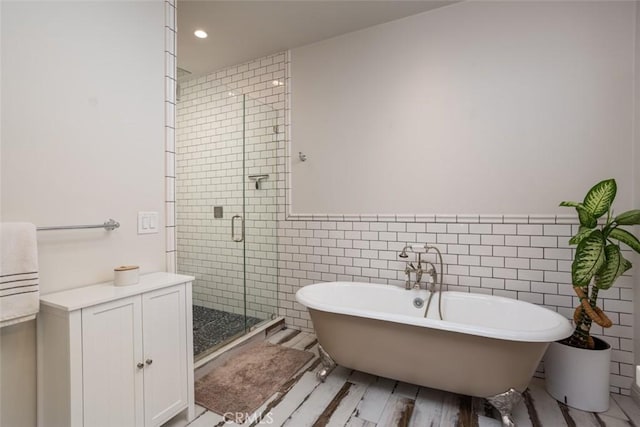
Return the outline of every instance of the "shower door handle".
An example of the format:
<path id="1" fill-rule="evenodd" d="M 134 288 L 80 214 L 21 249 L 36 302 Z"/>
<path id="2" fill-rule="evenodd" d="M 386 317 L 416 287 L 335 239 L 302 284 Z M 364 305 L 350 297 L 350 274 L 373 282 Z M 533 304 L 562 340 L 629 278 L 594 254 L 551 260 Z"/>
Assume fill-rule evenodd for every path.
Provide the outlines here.
<path id="1" fill-rule="evenodd" d="M 234 215 L 231 220 L 231 227 L 232 225 L 231 232 L 231 236 L 233 241 L 238 242 L 242 242 L 244 239 L 245 228 L 244 219 L 241 215 Z M 241 234 L 239 238 L 236 238 L 235 227 L 235 220 L 240 218 L 241 222 Z"/>

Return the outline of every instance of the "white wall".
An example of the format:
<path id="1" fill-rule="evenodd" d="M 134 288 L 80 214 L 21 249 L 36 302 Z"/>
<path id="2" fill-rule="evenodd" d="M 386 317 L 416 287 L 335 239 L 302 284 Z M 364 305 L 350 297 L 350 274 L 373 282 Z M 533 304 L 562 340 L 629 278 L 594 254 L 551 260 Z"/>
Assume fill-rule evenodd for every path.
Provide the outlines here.
<path id="1" fill-rule="evenodd" d="M 111 233 L 90 230 L 38 232 L 41 289 L 43 293 L 109 280 L 114 266 L 122 264 L 139 264 L 143 272 L 165 270 L 165 233 L 137 236 L 136 211 L 158 211 L 161 217 L 160 230 L 164 230 L 164 99 L 164 24 L 164 3 L 159 1 L 115 2 L 12 2 L 2 1 L 2 81 L 1 212 L 3 221 L 29 221 L 39 225 L 53 225 L 98 223 L 110 217 L 120 221 L 121 228 Z M 35 340 L 34 321 L 27 324 L 2 329 L 0 385 L 2 392 L 0 424 L 8 426 L 33 426 L 35 421 Z"/>
<path id="2" fill-rule="evenodd" d="M 292 164 L 292 213 L 391 213 L 526 214 L 571 213 L 556 206 L 560 200 L 580 198 L 599 178 L 616 177 L 620 187 L 617 205 L 620 210 L 631 207 L 631 176 L 633 52 L 635 16 L 633 2 L 494 2 L 476 1 L 456 4 L 292 50 L 291 153 L 305 152 L 310 159 L 303 163 L 294 158 Z"/>

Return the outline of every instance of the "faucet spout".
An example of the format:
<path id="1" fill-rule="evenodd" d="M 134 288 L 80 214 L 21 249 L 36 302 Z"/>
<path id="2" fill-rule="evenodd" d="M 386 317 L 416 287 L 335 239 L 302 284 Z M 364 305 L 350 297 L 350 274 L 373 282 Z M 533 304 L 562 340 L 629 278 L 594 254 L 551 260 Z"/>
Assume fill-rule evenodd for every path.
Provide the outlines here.
<path id="1" fill-rule="evenodd" d="M 414 287 L 418 289 L 420 289 L 420 283 L 422 279 L 422 276 L 424 272 L 422 265 L 423 262 L 421 258 L 421 254 L 419 252 L 417 255 L 417 267 L 418 268 L 414 267 L 415 273 L 415 282 Z"/>

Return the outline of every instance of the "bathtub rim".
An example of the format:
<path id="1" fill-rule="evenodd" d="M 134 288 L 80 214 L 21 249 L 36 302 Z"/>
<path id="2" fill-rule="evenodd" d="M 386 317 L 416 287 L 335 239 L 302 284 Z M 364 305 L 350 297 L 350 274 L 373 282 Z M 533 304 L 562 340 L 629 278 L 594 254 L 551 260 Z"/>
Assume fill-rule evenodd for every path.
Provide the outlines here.
<path id="1" fill-rule="evenodd" d="M 380 289 L 389 290 L 390 287 L 399 292 L 411 292 L 394 285 L 388 285 L 363 282 L 321 282 L 304 286 L 297 291 L 295 295 L 297 301 L 304 306 L 315 310 L 348 315 L 410 325 L 504 340 L 528 342 L 551 342 L 561 340 L 571 335 L 574 329 L 568 319 L 556 312 L 544 307 L 524 301 L 504 297 L 470 292 L 444 291 L 443 294 L 459 295 L 468 298 L 474 298 L 482 300 L 489 299 L 503 301 L 507 304 L 519 304 L 525 307 L 531 307 L 535 310 L 544 310 L 548 315 L 557 320 L 556 325 L 550 328 L 540 329 L 532 331 L 521 331 L 488 327 L 480 327 L 475 325 L 459 323 L 443 320 L 396 314 L 379 312 L 343 307 L 336 307 L 324 302 L 319 302 L 306 295 L 311 287 L 345 286 L 367 287 L 367 289 Z M 427 296 L 427 291 L 420 291 Z"/>

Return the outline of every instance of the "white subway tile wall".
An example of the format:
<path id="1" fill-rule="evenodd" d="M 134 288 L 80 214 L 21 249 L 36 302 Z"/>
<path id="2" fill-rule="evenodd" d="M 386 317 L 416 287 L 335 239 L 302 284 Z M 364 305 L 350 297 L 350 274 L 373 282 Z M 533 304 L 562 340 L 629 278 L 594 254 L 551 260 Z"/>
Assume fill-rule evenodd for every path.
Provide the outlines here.
<path id="1" fill-rule="evenodd" d="M 279 312 L 291 326 L 307 331 L 313 328 L 306 309 L 295 301 L 295 293 L 301 286 L 322 281 L 355 281 L 404 286 L 404 263 L 397 255 L 406 243 L 427 243 L 437 246 L 443 253 L 445 266 L 444 275 L 445 289 L 489 294 L 518 299 L 547 307 L 570 318 L 578 301 L 572 289 L 570 273 L 573 250 L 567 243 L 570 236 L 577 230 L 576 219 L 571 216 L 539 215 L 440 215 L 426 214 L 382 215 L 331 215 L 312 213 L 291 215 L 289 162 L 299 162 L 297 154 L 289 152 L 289 95 L 290 85 L 288 52 L 270 56 L 219 72 L 192 82 L 191 90 L 208 96 L 205 86 L 214 80 L 251 93 L 254 98 L 273 104 L 277 110 L 285 109 L 285 139 L 277 144 L 277 246 L 269 245 L 264 248 L 275 251 L 276 267 L 269 265 L 269 272 L 277 275 Z M 600 293 L 601 300 L 615 326 L 608 329 L 593 326 L 594 334 L 605 339 L 613 348 L 611 368 L 611 392 L 629 394 L 633 373 L 633 346 L 632 341 L 633 307 L 632 276 L 626 275 L 619 279 L 614 288 Z M 190 219 L 181 226 L 188 228 L 193 235 L 182 239 L 178 233 L 178 251 L 193 244 L 200 233 Z M 192 132 L 202 132 L 214 125 L 194 124 Z M 284 81 L 284 85 L 270 86 L 275 79 Z M 178 159 L 178 176 L 183 173 Z M 183 125 L 179 106 L 179 127 Z M 198 268 L 205 269 L 203 262 L 199 261 Z M 198 110 L 193 110 L 192 115 L 203 114 Z M 178 187 L 178 200 L 183 189 Z M 254 75 L 244 74 L 253 69 Z M 543 376 L 542 366 L 537 375 Z"/>
<path id="2" fill-rule="evenodd" d="M 577 225 L 547 228 L 543 229 L 538 223 L 516 228 L 514 239 L 502 233 L 515 231 L 504 224 L 484 224 L 480 227 L 471 227 L 467 224 L 452 223 L 442 224 L 410 222 L 366 221 L 318 221 L 290 219 L 280 222 L 280 255 L 279 268 L 281 314 L 286 316 L 288 322 L 304 330 L 311 330 L 312 326 L 306 310 L 295 301 L 295 293 L 301 286 L 322 281 L 356 281 L 403 286 L 405 262 L 397 256 L 406 243 L 432 243 L 441 250 L 445 259 L 444 281 L 445 289 L 467 292 L 484 293 L 518 299 L 541 305 L 571 318 L 578 302 L 571 285 L 571 269 L 572 249 L 567 243 L 570 237 L 577 229 Z M 633 359 L 632 348 L 633 278 L 628 274 L 617 280 L 615 288 L 600 292 L 601 303 L 615 325 L 610 329 L 593 326 L 594 335 L 602 337 L 612 345 L 611 383 L 613 392 L 628 394 L 632 378 Z M 422 230 L 442 225 L 446 226 L 446 233 L 431 234 Z M 388 232 L 392 229 L 420 230 L 415 232 L 404 233 Z M 537 235 L 548 229 L 552 235 Z M 624 256 L 633 257 L 627 250 Z"/>
<path id="3" fill-rule="evenodd" d="M 267 319 L 277 314 L 277 200 L 279 183 L 284 175 L 276 160 L 284 157 L 284 86 L 284 54 L 278 54 L 182 82 L 177 112 L 176 155 L 176 204 L 178 272 L 195 275 L 193 294 L 194 304 L 244 314 L 245 289 L 243 284 L 246 279 L 246 315 Z M 214 206 L 223 207 L 223 218 L 214 218 Z M 243 230 L 242 218 L 233 216 L 244 216 L 244 242 L 234 242 L 233 237 L 239 239 Z M 269 175 L 257 184 L 249 175 Z"/>
<path id="4" fill-rule="evenodd" d="M 176 53 L 175 49 L 176 31 L 176 13 L 175 0 L 165 0 L 165 7 L 165 160 L 165 184 L 166 192 L 165 215 L 166 237 L 166 270 L 171 273 L 176 272 L 175 203 L 175 119 L 176 89 Z"/>

